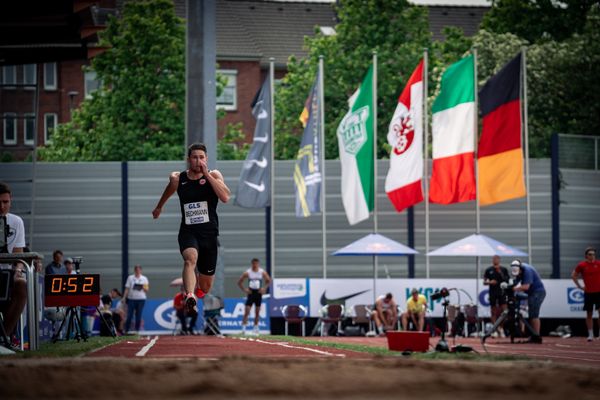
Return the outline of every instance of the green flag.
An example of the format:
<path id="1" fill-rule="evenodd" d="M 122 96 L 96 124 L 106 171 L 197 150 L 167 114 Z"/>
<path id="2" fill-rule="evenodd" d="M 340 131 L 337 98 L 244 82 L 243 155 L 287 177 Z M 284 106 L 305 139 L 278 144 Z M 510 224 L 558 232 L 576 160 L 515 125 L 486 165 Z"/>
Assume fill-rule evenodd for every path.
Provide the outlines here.
<path id="1" fill-rule="evenodd" d="M 360 87 L 349 99 L 349 110 L 341 122 L 337 130 L 339 149 L 339 155 L 341 162 L 341 190 L 343 203 L 349 224 L 353 225 L 367 219 L 374 206 L 374 190 L 373 123 L 374 119 L 373 110 L 373 69 L 371 65 Z"/>

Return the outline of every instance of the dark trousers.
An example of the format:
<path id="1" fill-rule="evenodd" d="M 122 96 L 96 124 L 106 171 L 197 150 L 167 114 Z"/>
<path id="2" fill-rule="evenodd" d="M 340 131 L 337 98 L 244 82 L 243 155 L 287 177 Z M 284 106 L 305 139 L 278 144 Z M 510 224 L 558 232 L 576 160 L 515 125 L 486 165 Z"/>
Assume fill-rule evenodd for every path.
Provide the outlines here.
<path id="1" fill-rule="evenodd" d="M 187 314 L 182 310 L 177 310 L 177 316 L 180 321 L 183 333 L 184 332 L 189 332 L 191 333 L 195 327 L 197 320 L 198 316 L 197 314 L 191 317 L 190 318 L 190 323 L 188 327 L 187 322 Z"/>
<path id="2" fill-rule="evenodd" d="M 145 300 L 137 300 L 127 299 L 128 313 L 125 325 L 125 331 L 128 332 L 129 330 L 134 313 L 135 313 L 135 330 L 139 332 L 141 324 L 142 316 L 142 312 L 145 304 Z"/>

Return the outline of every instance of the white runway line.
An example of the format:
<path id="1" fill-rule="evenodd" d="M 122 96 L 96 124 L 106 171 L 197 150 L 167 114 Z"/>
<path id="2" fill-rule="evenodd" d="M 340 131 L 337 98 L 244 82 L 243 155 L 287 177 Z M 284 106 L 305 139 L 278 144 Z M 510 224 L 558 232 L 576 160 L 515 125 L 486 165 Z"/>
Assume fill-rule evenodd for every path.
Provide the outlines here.
<path id="1" fill-rule="evenodd" d="M 287 348 L 303 350 L 323 355 L 329 356 L 333 356 L 345 358 L 346 356 L 343 354 L 337 354 L 324 351 L 316 349 L 306 347 L 290 345 L 289 343 L 285 342 L 274 342 L 264 341 L 259 339 L 249 338 L 237 338 L 241 340 L 253 341 L 265 344 L 282 346 Z"/>
<path id="2" fill-rule="evenodd" d="M 144 357 L 149 350 L 153 347 L 158 340 L 158 338 L 160 337 L 156 336 L 154 338 L 139 351 L 136 353 L 136 357 Z"/>

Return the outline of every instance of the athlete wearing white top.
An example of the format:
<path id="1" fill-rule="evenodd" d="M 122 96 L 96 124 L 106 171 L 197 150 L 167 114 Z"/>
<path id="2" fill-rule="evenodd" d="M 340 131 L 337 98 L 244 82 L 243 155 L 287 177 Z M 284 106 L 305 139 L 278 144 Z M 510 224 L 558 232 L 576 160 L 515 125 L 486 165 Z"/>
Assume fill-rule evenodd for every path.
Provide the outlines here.
<path id="1" fill-rule="evenodd" d="M 243 273 L 238 281 L 238 285 L 243 292 L 247 293 L 247 297 L 245 305 L 244 317 L 242 324 L 242 330 L 244 334 L 247 325 L 249 313 L 253 304 L 255 307 L 254 333 L 258 334 L 259 315 L 262 302 L 262 296 L 271 283 L 271 279 L 267 272 L 260 267 L 259 260 L 255 258 L 251 262 L 251 267 Z M 244 281 L 248 279 L 248 288 L 244 287 Z"/>
<path id="2" fill-rule="evenodd" d="M 20 217 L 9 212 L 12 204 L 12 194 L 9 186 L 0 182 L 0 216 L 6 217 L 6 223 L 8 226 L 7 249 L 9 253 L 22 253 L 26 244 L 25 241 L 25 233 L 23 221 Z M 27 295 L 27 285 L 20 268 L 17 267 L 11 287 L 11 302 L 0 304 L 0 310 L 3 314 L 4 320 L 4 328 L 7 334 L 11 335 L 14 331 L 21 314 L 25 306 Z M 11 264 L 0 265 L 0 268 L 13 268 Z M 3 236 L 5 232 L 0 232 Z"/>

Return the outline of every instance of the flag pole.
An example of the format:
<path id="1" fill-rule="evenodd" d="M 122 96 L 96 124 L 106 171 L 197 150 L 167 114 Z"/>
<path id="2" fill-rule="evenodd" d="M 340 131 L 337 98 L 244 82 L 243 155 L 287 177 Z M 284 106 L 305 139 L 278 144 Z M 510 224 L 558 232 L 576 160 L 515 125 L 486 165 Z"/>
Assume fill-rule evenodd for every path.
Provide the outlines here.
<path id="1" fill-rule="evenodd" d="M 269 57 L 270 103 L 270 129 L 271 133 L 270 144 L 270 165 L 271 169 L 270 174 L 270 244 L 271 278 L 275 278 L 275 253 L 274 249 L 275 245 L 274 239 L 275 239 L 274 231 L 275 227 L 274 220 L 275 213 L 274 212 L 274 193 L 275 195 L 274 184 L 275 181 L 274 176 L 275 172 L 274 159 L 274 153 L 275 149 L 274 144 L 275 135 L 274 128 L 274 116 L 275 110 L 274 99 L 274 57 Z"/>
<path id="2" fill-rule="evenodd" d="M 373 183 L 374 187 L 373 191 L 374 201 L 374 233 L 378 233 L 378 213 L 377 190 L 378 169 L 377 168 L 377 51 L 373 51 L 373 76 L 372 88 L 373 122 L 373 145 L 374 179 Z M 376 254 L 374 257 L 374 304 L 375 304 L 377 296 L 376 289 L 376 283 L 378 276 L 378 257 Z"/>
<path id="3" fill-rule="evenodd" d="M 428 106 L 428 49 L 425 47 L 423 58 L 423 109 L 422 116 L 424 152 L 425 161 L 424 164 L 425 201 L 425 246 L 426 268 L 426 278 L 430 279 L 430 271 L 429 244 L 429 180 L 428 163 L 429 159 L 428 154 L 429 128 L 428 130 L 428 112 L 427 114 Z"/>
<path id="4" fill-rule="evenodd" d="M 528 251 L 528 260 L 530 264 L 533 264 L 532 248 L 531 223 L 530 192 L 530 184 L 529 151 L 528 128 L 528 116 L 527 93 L 527 79 L 526 56 L 526 47 L 522 47 L 522 56 L 521 60 L 522 64 L 522 75 L 523 83 L 522 87 L 523 93 L 523 130 L 525 146 L 524 145 L 525 157 L 526 198 L 527 235 Z"/>
<path id="5" fill-rule="evenodd" d="M 473 68 L 474 104 L 474 142 L 474 157 L 475 169 L 476 191 L 476 233 L 480 235 L 480 224 L 479 183 L 478 154 L 478 81 L 477 58 L 477 49 L 475 46 L 472 51 L 473 53 Z M 476 305 L 479 305 L 479 290 L 480 268 L 480 257 L 476 255 Z"/>
<path id="6" fill-rule="evenodd" d="M 320 140 L 321 146 L 319 150 L 320 154 L 319 154 L 321 170 L 321 194 L 320 194 L 322 218 L 322 250 L 323 272 L 323 279 L 327 279 L 327 252 L 326 207 L 326 186 L 325 163 L 325 129 L 324 106 L 324 56 L 320 54 L 319 59 L 318 72 L 319 76 L 318 87 L 319 104 L 320 136 Z"/>

